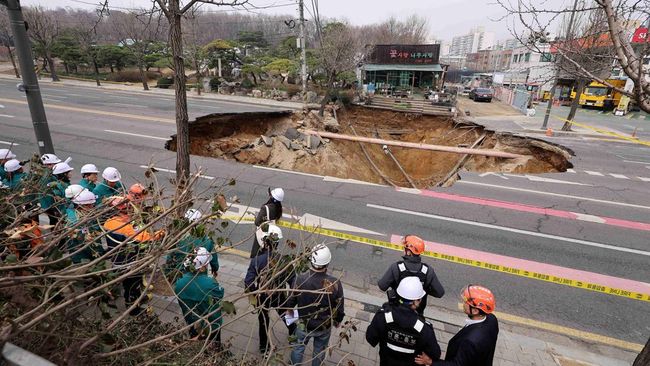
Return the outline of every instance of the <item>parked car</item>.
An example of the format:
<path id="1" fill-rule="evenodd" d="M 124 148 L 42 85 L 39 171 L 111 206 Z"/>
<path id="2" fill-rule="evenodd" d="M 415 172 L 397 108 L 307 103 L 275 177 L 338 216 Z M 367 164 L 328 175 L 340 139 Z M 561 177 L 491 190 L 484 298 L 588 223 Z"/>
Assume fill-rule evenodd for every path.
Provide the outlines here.
<path id="1" fill-rule="evenodd" d="M 492 102 L 491 101 L 493 97 L 493 93 L 490 89 L 482 88 L 476 88 L 471 90 L 468 97 L 476 102 L 483 100 L 488 102 Z"/>
<path id="2" fill-rule="evenodd" d="M 464 87 L 460 90 L 460 94 L 465 96 L 469 95 L 469 94 L 471 90 L 471 88 L 469 87 Z"/>

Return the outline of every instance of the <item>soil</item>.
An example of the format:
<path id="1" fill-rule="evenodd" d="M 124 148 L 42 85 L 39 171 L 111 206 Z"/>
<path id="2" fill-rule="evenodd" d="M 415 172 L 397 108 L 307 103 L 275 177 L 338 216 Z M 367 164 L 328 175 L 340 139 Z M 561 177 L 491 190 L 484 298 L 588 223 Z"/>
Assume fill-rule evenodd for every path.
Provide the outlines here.
<path id="1" fill-rule="evenodd" d="M 202 117 L 190 123 L 190 154 L 237 160 L 241 162 L 315 174 L 406 187 L 412 186 L 393 159 L 383 150 L 381 145 L 348 141 L 326 139 L 316 148 L 308 136 L 299 132 L 304 128 L 318 130 L 338 130 L 338 133 L 399 141 L 460 147 L 471 147 L 481 136 L 486 136 L 476 148 L 496 150 L 526 155 L 522 158 L 511 159 L 477 156 L 470 156 L 461 167 L 465 170 L 480 172 L 540 173 L 565 171 L 573 166 L 569 161 L 573 153 L 564 147 L 533 138 L 499 134 L 485 130 L 483 126 L 457 119 L 367 108 L 362 106 L 351 106 L 334 111 L 330 109 L 325 119 L 319 118 L 314 111 L 305 116 L 301 113 L 281 112 L 229 114 L 214 114 Z M 462 158 L 460 154 L 411 149 L 391 146 L 390 151 L 417 188 L 452 184 L 458 177 L 454 176 L 446 182 L 441 182 Z M 175 150 L 175 136 L 166 145 L 171 150 Z M 272 142 L 272 146 L 267 146 L 261 135 L 267 136 L 267 142 Z"/>

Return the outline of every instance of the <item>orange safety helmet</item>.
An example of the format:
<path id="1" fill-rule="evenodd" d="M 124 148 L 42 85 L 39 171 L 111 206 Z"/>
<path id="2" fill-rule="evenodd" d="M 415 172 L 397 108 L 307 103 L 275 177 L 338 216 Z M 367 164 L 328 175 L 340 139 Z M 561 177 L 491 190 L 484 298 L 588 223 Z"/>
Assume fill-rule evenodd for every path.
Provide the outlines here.
<path id="1" fill-rule="evenodd" d="M 110 206 L 119 210 L 122 211 L 126 210 L 128 208 L 128 204 L 130 199 L 130 196 L 126 195 L 128 196 L 115 196 L 111 197 L 109 202 Z"/>
<path id="2" fill-rule="evenodd" d="M 128 193 L 132 196 L 135 197 L 139 197 L 144 196 L 148 193 L 146 189 L 143 185 L 139 183 L 136 183 L 130 186 Z"/>
<path id="3" fill-rule="evenodd" d="M 403 239 L 403 243 L 406 249 L 410 250 L 414 255 L 421 255 L 425 250 L 425 244 L 423 240 L 419 237 L 414 235 L 406 235 Z"/>
<path id="4" fill-rule="evenodd" d="M 461 292 L 461 298 L 463 302 L 467 304 L 471 307 L 476 308 L 482 311 L 483 313 L 488 314 L 492 313 L 495 309 L 495 298 L 491 290 L 479 285 L 467 285 Z"/>

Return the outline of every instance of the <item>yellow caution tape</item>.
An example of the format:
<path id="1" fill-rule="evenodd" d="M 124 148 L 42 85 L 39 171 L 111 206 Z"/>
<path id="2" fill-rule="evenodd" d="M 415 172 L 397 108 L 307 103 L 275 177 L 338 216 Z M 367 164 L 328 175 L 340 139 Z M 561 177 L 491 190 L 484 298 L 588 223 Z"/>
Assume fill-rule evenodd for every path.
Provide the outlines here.
<path id="1" fill-rule="evenodd" d="M 466 258 L 430 251 L 425 251 L 422 255 L 436 259 L 513 275 L 527 278 L 601 293 L 611 295 L 618 296 L 641 301 L 650 302 L 650 294 L 645 294 L 582 281 L 536 272 L 494 264 L 477 260 Z M 298 230 L 344 240 L 366 244 L 377 247 L 385 248 L 398 251 L 403 251 L 402 245 L 380 240 L 363 237 L 313 226 L 306 226 L 296 223 L 289 222 L 284 220 L 278 220 L 277 225 L 288 229 Z M 253 221 L 253 218 L 245 218 L 237 216 L 224 216 L 220 218 L 225 220 L 242 221 Z"/>
<path id="2" fill-rule="evenodd" d="M 584 128 L 592 130 L 598 133 L 614 137 L 635 143 L 647 146 L 650 146 L 650 141 L 639 140 L 639 139 L 629 136 L 622 135 L 618 133 L 603 129 L 587 125 L 583 123 L 580 123 L 562 118 L 557 116 L 553 116 L 558 120 L 578 126 Z"/>

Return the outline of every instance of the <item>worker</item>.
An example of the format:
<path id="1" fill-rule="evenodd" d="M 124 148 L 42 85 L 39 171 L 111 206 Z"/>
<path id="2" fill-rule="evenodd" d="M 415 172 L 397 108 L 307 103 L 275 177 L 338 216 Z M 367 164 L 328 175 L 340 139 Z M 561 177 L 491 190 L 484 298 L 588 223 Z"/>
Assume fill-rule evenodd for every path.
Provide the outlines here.
<path id="1" fill-rule="evenodd" d="M 284 262 L 282 257 L 275 251 L 283 237 L 281 229 L 276 224 L 268 223 L 262 225 L 259 230 L 258 242 L 260 243 L 260 250 L 258 255 L 250 260 L 249 266 L 244 281 L 245 291 L 254 292 L 262 288 L 271 292 L 269 293 L 258 293 L 254 298 L 254 306 L 258 306 L 258 323 L 259 349 L 261 354 L 266 355 L 269 346 L 268 337 L 270 324 L 269 309 L 275 308 L 281 318 L 286 311 L 285 304 L 287 299 L 286 292 L 287 288 L 293 281 L 295 274 L 293 266 Z M 293 339 L 296 326 L 295 322 L 290 324 L 283 322 L 287 327 L 290 339 Z"/>
<path id="2" fill-rule="evenodd" d="M 212 340 L 219 347 L 221 342 L 221 331 L 222 319 L 220 307 L 224 294 L 224 290 L 214 278 L 208 275 L 207 270 L 210 264 L 212 255 L 206 248 L 198 247 L 195 251 L 191 263 L 185 273 L 173 284 L 175 293 L 187 324 L 191 325 L 190 334 L 191 338 L 207 339 Z M 207 318 L 208 324 L 204 323 Z"/>
<path id="3" fill-rule="evenodd" d="M 407 235 L 401 240 L 404 247 L 404 255 L 402 260 L 392 264 L 378 282 L 378 286 L 382 291 L 386 291 L 390 288 L 394 291 L 402 279 L 409 276 L 415 276 L 419 278 L 427 294 L 440 299 L 444 294 L 444 289 L 438 279 L 432 267 L 427 264 L 422 262 L 421 255 L 425 249 L 424 241 L 420 238 L 414 235 Z M 427 298 L 426 296 L 419 302 L 418 311 L 419 315 L 424 315 L 424 309 L 426 308 Z"/>
<path id="4" fill-rule="evenodd" d="M 82 178 L 78 184 L 82 186 L 92 192 L 95 188 L 98 180 L 98 175 L 99 171 L 94 164 L 86 164 L 81 167 L 80 171 Z"/>
<path id="5" fill-rule="evenodd" d="M 54 196 L 55 202 L 53 206 L 57 212 L 58 216 L 61 217 L 65 215 L 67 207 L 70 203 L 69 199 L 66 199 L 66 189 L 70 184 L 73 168 L 65 162 L 61 162 L 56 164 L 55 164 L 52 170 L 53 175 L 56 180 L 49 185 L 53 187 L 51 191 Z"/>
<path id="6" fill-rule="evenodd" d="M 130 196 L 133 203 L 139 204 L 144 200 L 148 193 L 147 189 L 141 184 L 139 183 L 133 183 L 135 184 L 131 185 L 128 191 L 128 195 Z"/>
<path id="7" fill-rule="evenodd" d="M 10 149 L 6 149 L 2 148 L 4 149 L 0 149 L 0 181 L 5 180 L 6 178 L 6 173 L 4 168 L 4 164 L 8 161 L 16 158 L 16 155 L 9 150 Z"/>
<path id="8" fill-rule="evenodd" d="M 40 182 L 41 186 L 41 195 L 39 202 L 42 210 L 44 210 L 48 217 L 50 225 L 55 225 L 59 222 L 60 214 L 53 205 L 55 201 L 52 191 L 55 185 L 56 179 L 52 174 L 52 170 L 54 166 L 62 161 L 54 154 L 43 154 L 40 159 L 43 167 L 39 172 L 41 176 Z"/>
<path id="9" fill-rule="evenodd" d="M 9 189 L 13 190 L 17 190 L 20 186 L 25 177 L 25 174 L 23 170 L 23 167 L 17 159 L 11 159 L 4 163 L 4 169 L 6 176 L 4 183 Z"/>
<path id="10" fill-rule="evenodd" d="M 281 218 L 283 213 L 282 202 L 284 199 L 284 190 L 281 188 L 277 188 L 271 189 L 269 186 L 268 191 L 269 197 L 267 201 L 260 209 L 255 219 L 255 224 L 258 229 L 263 223 L 268 222 L 276 223 Z M 255 236 L 250 256 L 252 258 L 258 255 L 259 245 L 257 237 Z"/>
<path id="11" fill-rule="evenodd" d="M 297 276 L 292 287 L 293 291 L 287 302 L 287 307 L 291 309 L 297 305 L 299 318 L 296 330 L 296 342 L 292 350 L 290 359 L 292 365 L 301 364 L 306 346 L 310 339 L 314 338 L 312 362 L 312 366 L 319 366 L 323 364 L 331 333 L 331 327 L 339 327 L 344 317 L 344 293 L 342 283 L 336 278 L 327 274 L 327 269 L 332 257 L 329 248 L 322 243 L 313 248 L 310 258 L 310 268 L 308 272 Z M 291 316 L 294 310 L 288 310 L 286 315 Z"/>
<path id="12" fill-rule="evenodd" d="M 113 258 L 114 265 L 124 268 L 127 272 L 130 270 L 129 265 L 133 262 L 138 259 L 139 253 L 148 246 L 149 242 L 159 239 L 163 234 L 162 230 L 153 234 L 148 231 L 137 229 L 133 222 L 132 212 L 133 208 L 127 196 L 115 196 L 108 203 L 110 206 L 117 210 L 116 214 L 105 222 L 103 227 L 107 232 L 107 244 L 109 251 L 118 248 Z M 142 283 L 143 281 L 141 273 L 134 273 L 123 280 L 124 295 L 126 308 L 129 308 L 136 303 L 142 292 Z M 139 315 L 143 310 L 138 303 L 130 312 L 130 315 L 135 316 Z"/>
<path id="13" fill-rule="evenodd" d="M 184 270 L 184 264 L 188 256 L 193 254 L 196 248 L 202 247 L 211 253 L 211 259 L 209 264 L 209 268 L 212 274 L 216 276 L 219 269 L 219 262 L 217 253 L 213 252 L 215 247 L 214 242 L 207 232 L 206 226 L 199 222 L 203 216 L 200 210 L 196 209 L 188 209 L 184 216 L 187 225 L 193 225 L 190 230 L 176 245 L 176 249 L 170 252 L 167 257 L 165 267 L 167 272 L 171 277 L 170 282 L 174 282 Z"/>
<path id="14" fill-rule="evenodd" d="M 106 167 L 102 173 L 104 181 L 96 186 L 93 192 L 97 197 L 97 204 L 102 205 L 107 198 L 124 194 L 124 188 L 121 182 L 121 175 L 117 169 L 113 167 Z"/>
<path id="15" fill-rule="evenodd" d="M 419 304 L 426 295 L 421 282 L 416 276 L 410 276 L 401 280 L 396 290 L 398 298 L 398 302 L 387 302 L 374 316 L 366 332 L 366 340 L 373 347 L 379 345 L 380 366 L 414 366 L 416 356 L 425 354 L 432 360 L 438 360 L 442 354 L 432 327 L 417 311 Z"/>
<path id="16" fill-rule="evenodd" d="M 92 217 L 96 202 L 96 196 L 90 191 L 82 187 L 81 191 L 73 196 L 71 199 L 73 206 L 66 209 L 66 226 L 69 228 L 74 228 L 74 230 L 68 237 L 67 248 L 71 256 L 72 263 L 79 263 L 85 260 L 90 261 L 100 256 L 104 253 L 100 240 L 101 232 L 98 221 Z M 81 187 L 78 185 L 71 185 L 69 188 L 74 186 Z"/>
<path id="17" fill-rule="evenodd" d="M 497 319 L 493 313 L 495 309 L 495 298 L 492 292 L 483 286 L 470 284 L 462 289 L 460 296 L 463 304 L 463 310 L 468 317 L 465 321 L 465 326 L 449 341 L 444 361 L 432 362 L 436 366 L 492 366 L 499 329 Z M 431 365 L 431 359 L 427 354 L 416 357 L 416 365 Z"/>

